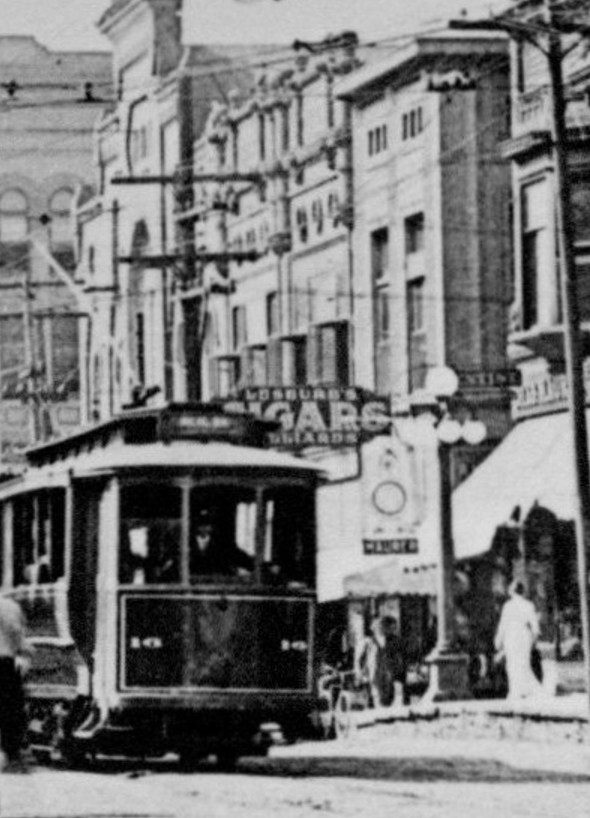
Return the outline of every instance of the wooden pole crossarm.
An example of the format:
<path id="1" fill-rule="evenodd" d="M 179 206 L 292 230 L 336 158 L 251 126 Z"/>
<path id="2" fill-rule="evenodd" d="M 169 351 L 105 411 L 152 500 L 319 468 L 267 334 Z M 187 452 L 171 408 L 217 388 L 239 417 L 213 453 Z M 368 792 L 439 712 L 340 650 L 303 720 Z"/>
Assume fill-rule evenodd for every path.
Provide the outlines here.
<path id="1" fill-rule="evenodd" d="M 182 181 L 188 183 L 214 182 L 227 183 L 233 182 L 237 183 L 242 182 L 263 185 L 265 181 L 265 177 L 263 173 L 254 172 L 238 173 L 240 172 L 218 173 L 193 173 L 191 172 L 182 177 Z M 136 185 L 159 184 L 173 184 L 179 181 L 179 176 L 173 175 L 146 175 L 144 176 L 123 176 L 113 177 L 110 182 L 114 185 Z"/>
<path id="2" fill-rule="evenodd" d="M 223 252 L 194 251 L 194 260 L 206 263 L 229 261 L 242 262 L 253 262 L 259 259 L 262 254 L 256 250 L 251 250 L 247 251 Z M 135 265 L 143 267 L 160 268 L 164 266 L 177 265 L 181 262 L 183 257 L 178 254 L 142 256 L 125 255 L 117 257 L 120 263 Z"/>

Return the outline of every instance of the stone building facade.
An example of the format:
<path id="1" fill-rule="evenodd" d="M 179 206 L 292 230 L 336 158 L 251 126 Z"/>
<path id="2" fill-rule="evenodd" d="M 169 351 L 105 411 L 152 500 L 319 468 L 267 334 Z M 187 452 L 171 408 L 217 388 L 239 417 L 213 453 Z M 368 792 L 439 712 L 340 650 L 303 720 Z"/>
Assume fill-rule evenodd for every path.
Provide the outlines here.
<path id="1" fill-rule="evenodd" d="M 78 220 L 81 239 L 77 277 L 85 292 L 91 317 L 83 341 L 84 393 L 83 416 L 87 421 L 106 418 L 134 399 L 153 393 L 155 402 L 195 398 L 200 388 L 202 358 L 199 345 L 202 296 L 195 259 L 195 229 L 192 222 L 178 220 L 178 211 L 194 207 L 194 145 L 202 133 L 212 105 L 225 97 L 231 88 L 242 89 L 252 81 L 248 65 L 260 51 L 240 46 L 220 48 L 182 45 L 181 0 L 120 0 L 112 3 L 99 22 L 99 29 L 112 41 L 115 102 L 99 122 L 95 133 L 97 193 L 79 205 Z"/>
<path id="2" fill-rule="evenodd" d="M 487 424 L 491 442 L 499 440 L 507 430 L 509 414 L 507 338 L 511 283 L 510 171 L 501 154 L 501 144 L 509 134 L 508 44 L 504 35 L 479 35 L 450 31 L 420 36 L 388 60 L 361 70 L 342 83 L 337 94 L 352 107 L 354 190 L 354 280 L 357 383 L 403 400 L 410 393 L 423 387 L 430 368 L 445 365 L 458 372 L 462 394 Z"/>

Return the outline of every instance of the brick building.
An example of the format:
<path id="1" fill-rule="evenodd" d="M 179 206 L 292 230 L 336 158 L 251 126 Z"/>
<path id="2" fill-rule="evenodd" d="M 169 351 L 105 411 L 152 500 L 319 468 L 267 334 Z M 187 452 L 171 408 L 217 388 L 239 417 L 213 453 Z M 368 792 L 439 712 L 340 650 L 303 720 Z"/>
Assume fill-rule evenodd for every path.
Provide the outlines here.
<path id="1" fill-rule="evenodd" d="M 110 96 L 110 55 L 103 53 L 67 52 L 51 51 L 31 37 L 0 36 L 0 68 L 3 78 L 3 112 L 0 118 L 0 255 L 2 302 L 0 310 L 0 371 L 1 385 L 0 418 L 1 458 L 4 463 L 18 460 L 22 447 L 49 434 L 61 434 L 76 427 L 80 423 L 79 402 L 78 335 L 81 316 L 72 279 L 75 239 L 71 214 L 73 200 L 92 178 L 92 130 L 101 102 Z"/>

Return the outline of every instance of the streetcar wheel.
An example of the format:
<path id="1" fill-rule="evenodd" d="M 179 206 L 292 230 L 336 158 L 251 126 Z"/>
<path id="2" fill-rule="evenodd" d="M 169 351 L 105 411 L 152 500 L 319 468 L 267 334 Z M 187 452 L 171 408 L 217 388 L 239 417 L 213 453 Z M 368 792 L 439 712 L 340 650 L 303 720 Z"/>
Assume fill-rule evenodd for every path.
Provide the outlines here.
<path id="1" fill-rule="evenodd" d="M 335 706 L 334 721 L 334 731 L 337 738 L 348 738 L 354 730 L 355 726 L 353 716 L 352 697 L 346 690 L 340 693 Z"/>

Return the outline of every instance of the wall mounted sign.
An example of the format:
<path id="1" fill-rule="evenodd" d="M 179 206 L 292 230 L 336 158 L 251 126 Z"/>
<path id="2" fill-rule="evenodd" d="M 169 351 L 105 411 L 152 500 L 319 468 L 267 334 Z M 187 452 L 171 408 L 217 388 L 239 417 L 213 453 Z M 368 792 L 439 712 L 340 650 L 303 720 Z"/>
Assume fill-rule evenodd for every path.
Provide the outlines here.
<path id="1" fill-rule="evenodd" d="M 363 538 L 363 553 L 367 555 L 383 555 L 418 554 L 418 538 L 371 539 Z"/>
<path id="2" fill-rule="evenodd" d="M 377 436 L 362 447 L 362 513 L 363 517 L 362 538 L 363 553 L 367 555 L 402 554 L 418 553 L 417 529 L 424 513 L 423 503 L 424 493 L 420 483 L 417 453 L 411 449 L 394 432 Z"/>
<path id="3" fill-rule="evenodd" d="M 356 446 L 364 435 L 375 435 L 389 428 L 391 412 L 389 398 L 372 395 L 357 387 L 252 387 L 242 391 L 238 397 L 226 403 L 227 409 L 249 412 L 263 419 L 277 421 L 281 428 L 269 435 L 270 445 L 274 447 L 295 449 L 307 447 L 325 446 L 334 448 Z"/>

